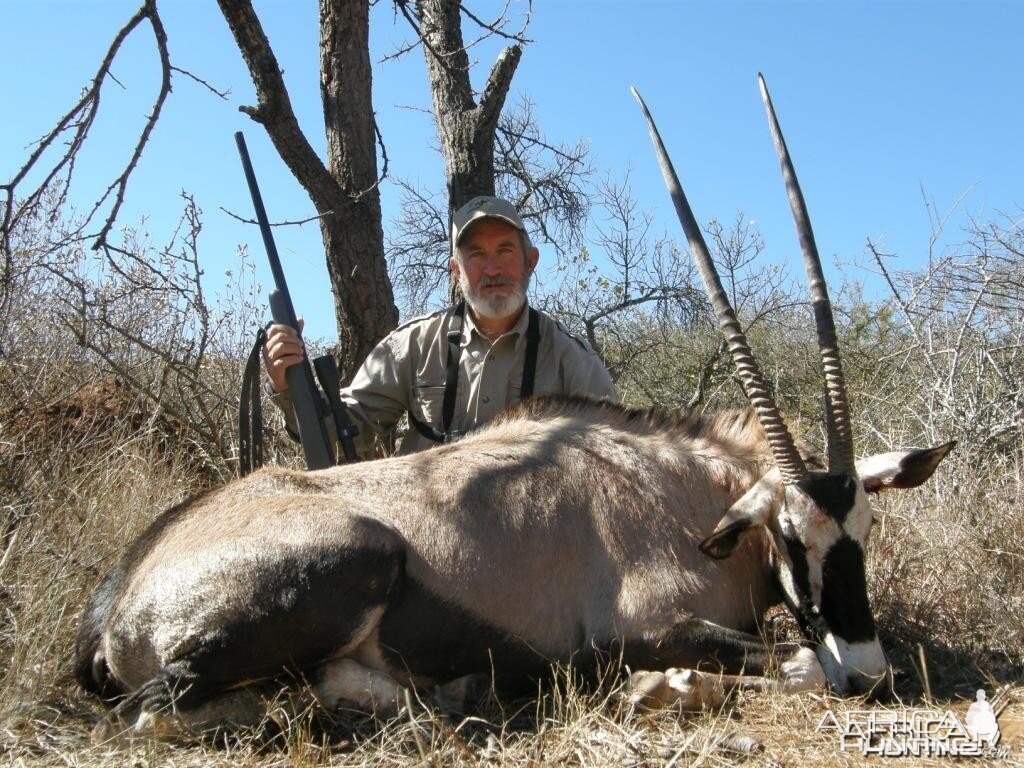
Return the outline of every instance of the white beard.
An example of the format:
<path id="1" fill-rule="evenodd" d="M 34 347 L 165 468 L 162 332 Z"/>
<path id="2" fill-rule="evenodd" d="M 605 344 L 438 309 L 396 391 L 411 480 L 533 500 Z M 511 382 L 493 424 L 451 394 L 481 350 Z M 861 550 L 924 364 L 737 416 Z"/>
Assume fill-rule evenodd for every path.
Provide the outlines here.
<path id="1" fill-rule="evenodd" d="M 469 306 L 477 316 L 492 320 L 500 320 L 511 316 L 519 312 L 526 302 L 526 292 L 531 275 L 526 275 L 521 283 L 516 283 L 508 278 L 500 277 L 489 278 L 482 277 L 475 292 L 470 286 L 464 273 L 460 273 L 460 288 Z M 508 294 L 494 293 L 486 296 L 482 295 L 482 289 L 494 285 L 513 285 L 513 290 Z"/>

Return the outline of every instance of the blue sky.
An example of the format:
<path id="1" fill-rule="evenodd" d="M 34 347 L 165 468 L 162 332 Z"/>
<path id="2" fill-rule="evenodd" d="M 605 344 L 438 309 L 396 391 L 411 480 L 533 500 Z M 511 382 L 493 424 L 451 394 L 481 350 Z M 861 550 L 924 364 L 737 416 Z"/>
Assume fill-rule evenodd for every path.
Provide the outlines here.
<path id="1" fill-rule="evenodd" d="M 947 242 L 957 242 L 968 216 L 985 220 L 1024 205 L 1020 33 L 1024 25 L 1024 5 L 1014 2 L 738 2 L 535 0 L 527 47 L 513 85 L 513 97 L 529 96 L 550 139 L 588 140 L 596 165 L 618 176 L 630 169 L 633 189 L 645 207 L 656 210 L 658 230 L 679 233 L 642 122 L 627 87 L 636 84 L 656 117 L 699 219 L 731 219 L 739 208 L 758 223 L 772 260 L 792 260 L 797 245 L 756 86 L 756 72 L 765 72 L 805 191 L 823 258 L 850 263 L 862 257 L 869 236 L 911 268 L 926 258 L 930 225 L 922 192 L 943 213 L 964 196 L 946 231 Z M 155 242 L 163 243 L 181 212 L 180 189 L 191 191 L 205 212 L 200 254 L 214 288 L 233 263 L 238 243 L 250 242 L 264 286 L 269 280 L 257 231 L 231 220 L 219 207 L 248 214 L 251 209 L 231 134 L 244 129 L 271 217 L 298 220 L 313 213 L 307 197 L 280 162 L 261 129 L 236 109 L 253 101 L 252 87 L 225 23 L 212 0 L 162 0 L 173 61 L 232 94 L 225 103 L 181 76 L 131 185 L 121 223 L 136 224 L 142 216 Z M 4 117 L 0 122 L 0 177 L 9 178 L 24 159 L 27 147 L 64 112 L 90 78 L 114 33 L 135 10 L 138 0 L 0 0 L 0 44 L 9 65 L 4 78 Z M 429 188 L 443 189 L 443 165 L 437 153 L 422 55 L 418 52 L 374 69 L 375 105 L 394 174 Z M 105 90 L 102 115 L 82 163 L 74 197 L 84 205 L 129 153 L 132 139 L 155 94 L 157 70 L 149 30 L 140 28 L 113 68 L 124 87 Z M 256 1 L 255 5 L 280 61 L 300 122 L 316 148 L 324 148 L 319 97 L 316 2 Z M 318 230 L 313 224 L 275 232 L 297 307 L 317 336 L 333 336 L 333 316 Z M 380 0 L 371 19 L 375 61 L 409 34 L 386 0 Z M 481 46 L 473 83 L 482 85 L 496 49 Z M 384 183 L 385 224 L 397 214 L 397 191 Z M 484 16 L 501 6 L 488 0 L 472 5 Z"/>

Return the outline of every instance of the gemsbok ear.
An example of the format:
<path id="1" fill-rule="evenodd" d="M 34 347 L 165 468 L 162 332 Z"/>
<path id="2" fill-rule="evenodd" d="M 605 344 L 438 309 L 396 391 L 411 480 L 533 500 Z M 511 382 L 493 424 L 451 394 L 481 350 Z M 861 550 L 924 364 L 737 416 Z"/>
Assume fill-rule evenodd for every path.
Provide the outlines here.
<path id="1" fill-rule="evenodd" d="M 716 559 L 724 559 L 732 555 L 745 533 L 758 526 L 767 525 L 774 508 L 781 504 L 784 488 L 779 471 L 775 468 L 756 483 L 726 512 L 717 525 L 714 532 L 699 544 L 699 548 L 705 554 Z"/>
<path id="2" fill-rule="evenodd" d="M 875 455 L 856 461 L 856 469 L 866 492 L 875 493 L 890 489 L 903 489 L 917 487 L 930 478 L 940 462 L 956 444 L 955 440 L 939 446 L 925 449 L 914 449 Z"/>

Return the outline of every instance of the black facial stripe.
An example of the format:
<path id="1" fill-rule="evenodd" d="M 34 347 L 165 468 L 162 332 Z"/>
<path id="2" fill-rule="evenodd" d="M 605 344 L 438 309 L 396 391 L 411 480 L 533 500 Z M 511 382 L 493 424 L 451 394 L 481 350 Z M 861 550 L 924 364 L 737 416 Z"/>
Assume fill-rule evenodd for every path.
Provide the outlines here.
<path id="1" fill-rule="evenodd" d="M 790 596 L 785 589 L 780 589 L 786 603 L 796 619 L 805 637 L 814 643 L 822 643 L 828 631 L 828 627 L 814 606 L 811 593 L 806 549 L 802 542 L 795 538 L 783 537 L 791 564 L 791 574 L 798 604 L 793 604 Z"/>
<path id="2" fill-rule="evenodd" d="M 828 551 L 823 566 L 822 614 L 834 634 L 850 643 L 872 640 L 875 636 L 875 627 L 868 598 L 863 551 L 858 543 L 844 534 Z"/>
<path id="3" fill-rule="evenodd" d="M 809 566 L 807 562 L 805 545 L 797 539 L 786 537 L 784 539 L 792 566 L 792 576 L 798 595 L 802 598 L 810 598 Z"/>
<path id="4" fill-rule="evenodd" d="M 850 474 L 833 474 L 813 473 L 798 484 L 801 489 L 823 510 L 841 526 L 855 503 L 857 482 Z"/>

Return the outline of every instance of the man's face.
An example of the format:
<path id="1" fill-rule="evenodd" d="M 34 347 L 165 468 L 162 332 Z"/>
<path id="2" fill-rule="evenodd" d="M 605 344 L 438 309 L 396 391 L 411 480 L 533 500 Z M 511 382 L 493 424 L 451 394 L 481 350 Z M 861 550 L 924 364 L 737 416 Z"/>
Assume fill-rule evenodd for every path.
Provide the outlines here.
<path id="1" fill-rule="evenodd" d="M 476 315 L 495 320 L 508 318 L 518 314 L 525 302 L 527 286 L 539 256 L 536 248 L 530 248 L 524 253 L 520 231 L 502 219 L 484 218 L 474 223 L 463 236 L 457 248 L 458 256 L 451 259 L 450 266 L 469 305 Z"/>

